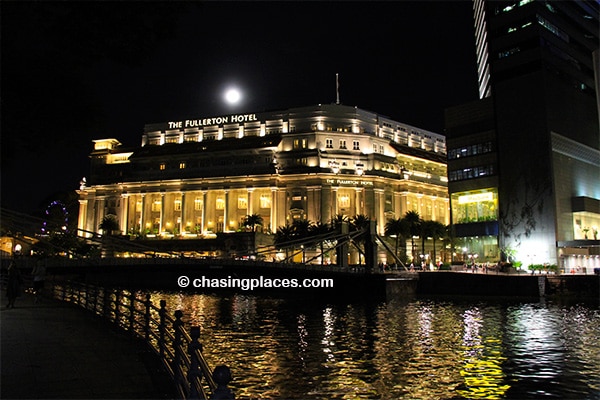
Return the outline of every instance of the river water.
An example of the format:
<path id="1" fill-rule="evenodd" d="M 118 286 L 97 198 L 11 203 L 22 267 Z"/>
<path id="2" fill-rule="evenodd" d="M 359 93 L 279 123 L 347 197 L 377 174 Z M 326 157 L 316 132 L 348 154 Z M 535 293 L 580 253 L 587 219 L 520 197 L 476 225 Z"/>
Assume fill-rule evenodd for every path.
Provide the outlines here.
<path id="1" fill-rule="evenodd" d="M 231 386 L 238 397 L 306 399 L 449 399 L 472 398 L 501 399 L 600 399 L 600 311 L 597 304 L 562 304 L 544 300 L 536 302 L 476 299 L 412 299 L 396 302 L 341 301 L 327 302 L 316 299 L 285 299 L 234 294 L 220 295 L 155 292 L 152 300 L 167 299 L 169 309 L 183 309 L 187 323 L 200 326 L 205 357 L 211 366 L 225 364 L 231 367 L 234 377 Z"/>

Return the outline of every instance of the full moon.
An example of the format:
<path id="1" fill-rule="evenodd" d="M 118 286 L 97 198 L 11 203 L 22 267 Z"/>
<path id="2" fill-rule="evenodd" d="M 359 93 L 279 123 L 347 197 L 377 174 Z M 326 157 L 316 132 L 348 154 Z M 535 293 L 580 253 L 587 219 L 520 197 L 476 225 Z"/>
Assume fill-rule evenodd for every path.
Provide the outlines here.
<path id="1" fill-rule="evenodd" d="M 241 94 L 238 89 L 231 88 L 233 89 L 228 89 L 225 93 L 224 97 L 226 102 L 230 104 L 235 104 L 239 102 L 241 98 Z"/>

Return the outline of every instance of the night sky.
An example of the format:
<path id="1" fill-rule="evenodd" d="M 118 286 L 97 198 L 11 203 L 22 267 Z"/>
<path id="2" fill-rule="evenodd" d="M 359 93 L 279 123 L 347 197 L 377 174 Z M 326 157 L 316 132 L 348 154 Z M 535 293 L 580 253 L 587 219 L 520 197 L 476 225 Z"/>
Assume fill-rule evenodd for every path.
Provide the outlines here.
<path id="1" fill-rule="evenodd" d="M 191 118 L 209 117 L 237 112 L 257 112 L 336 102 L 335 73 L 339 73 L 341 103 L 372 111 L 402 122 L 443 134 L 443 112 L 446 107 L 477 99 L 475 51 L 471 1 L 423 2 L 173 2 L 1 2 L 1 89 L 2 207 L 26 213 L 42 210 L 62 192 L 77 190 L 81 178 L 88 175 L 92 139 L 115 138 L 127 146 L 139 146 L 144 124 Z M 223 90 L 234 83 L 244 92 L 244 100 L 233 109 L 222 101 Z"/>

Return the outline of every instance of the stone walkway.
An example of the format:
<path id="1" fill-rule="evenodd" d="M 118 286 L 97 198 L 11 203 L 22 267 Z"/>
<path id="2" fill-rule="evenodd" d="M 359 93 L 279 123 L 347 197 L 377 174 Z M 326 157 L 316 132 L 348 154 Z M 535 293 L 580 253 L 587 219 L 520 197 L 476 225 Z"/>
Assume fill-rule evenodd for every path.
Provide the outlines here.
<path id="1" fill-rule="evenodd" d="M 174 389 L 156 356 L 141 342 L 130 338 L 113 327 L 85 310 L 55 300 L 45 299 L 38 304 L 34 304 L 33 298 L 27 294 L 17 299 L 14 309 L 6 309 L 6 294 L 1 291 L 0 332 L 1 339 L 0 356 L 1 377 L 0 384 L 0 399 L 162 399 L 174 397 Z"/>

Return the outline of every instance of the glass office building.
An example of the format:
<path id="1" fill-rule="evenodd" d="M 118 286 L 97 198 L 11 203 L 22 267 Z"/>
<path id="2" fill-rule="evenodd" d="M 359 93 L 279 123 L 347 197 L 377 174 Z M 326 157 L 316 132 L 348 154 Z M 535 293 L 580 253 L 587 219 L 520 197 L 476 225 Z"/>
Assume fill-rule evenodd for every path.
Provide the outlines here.
<path id="1" fill-rule="evenodd" d="M 592 267 L 600 267 L 600 245 L 598 233 L 600 226 L 600 150 L 598 104 L 598 27 L 599 5 L 597 1 L 496 1 L 474 0 L 475 50 L 477 54 L 480 100 L 446 109 L 449 187 L 452 215 L 459 253 L 477 254 L 487 260 L 496 261 L 510 254 L 525 265 L 547 263 L 556 264 L 568 271 L 591 272 Z"/>

